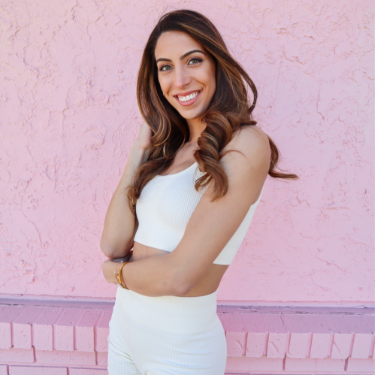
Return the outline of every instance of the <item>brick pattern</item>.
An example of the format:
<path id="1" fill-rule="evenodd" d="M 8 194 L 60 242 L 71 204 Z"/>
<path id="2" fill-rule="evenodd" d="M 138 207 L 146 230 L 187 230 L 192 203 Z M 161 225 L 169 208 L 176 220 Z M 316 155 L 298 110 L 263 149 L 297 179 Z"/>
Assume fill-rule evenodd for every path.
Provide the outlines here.
<path id="1" fill-rule="evenodd" d="M 107 375 L 107 354 L 109 329 L 108 325 L 112 314 L 112 308 L 85 308 L 0 305 L 0 375 L 36 374 L 41 375 Z M 226 336 L 228 353 L 226 373 L 238 372 L 252 374 L 267 372 L 292 373 L 310 371 L 316 374 L 330 372 L 371 374 L 375 373 L 375 333 L 361 333 L 303 332 L 247 332 L 242 330 L 237 332 L 227 331 Z"/>
<path id="2" fill-rule="evenodd" d="M 354 333 L 350 334 L 332 333 L 262 333 L 226 332 L 228 351 L 227 371 L 233 372 L 238 371 L 248 371 L 252 373 L 256 371 L 280 371 L 284 373 L 300 371 L 329 372 L 336 372 L 351 373 L 358 372 L 371 374 L 375 373 L 375 334 L 368 334 Z M 243 347 L 247 348 L 244 355 L 240 355 Z"/>
<path id="3" fill-rule="evenodd" d="M 0 305 L 0 375 L 16 375 L 20 374 L 37 375 L 70 375 L 74 374 L 79 375 L 103 375 L 107 374 L 107 350 L 108 344 L 107 339 L 109 332 L 108 324 L 112 314 L 112 308 L 104 308 L 100 309 L 88 308 L 25 306 Z"/>

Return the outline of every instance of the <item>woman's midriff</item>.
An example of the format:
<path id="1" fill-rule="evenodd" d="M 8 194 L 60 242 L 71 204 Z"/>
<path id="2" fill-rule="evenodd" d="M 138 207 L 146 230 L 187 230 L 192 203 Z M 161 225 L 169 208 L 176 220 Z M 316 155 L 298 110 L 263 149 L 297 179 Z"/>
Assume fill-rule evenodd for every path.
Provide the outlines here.
<path id="1" fill-rule="evenodd" d="M 227 265 L 220 265 L 212 264 L 208 270 L 206 274 L 197 285 L 190 290 L 187 294 L 183 295 L 183 297 L 193 297 L 207 295 L 212 293 L 216 291 L 225 272 L 229 266 Z M 144 245 L 134 241 L 133 252 L 130 261 L 135 261 L 146 258 L 151 256 L 163 254 L 169 252 Z"/>

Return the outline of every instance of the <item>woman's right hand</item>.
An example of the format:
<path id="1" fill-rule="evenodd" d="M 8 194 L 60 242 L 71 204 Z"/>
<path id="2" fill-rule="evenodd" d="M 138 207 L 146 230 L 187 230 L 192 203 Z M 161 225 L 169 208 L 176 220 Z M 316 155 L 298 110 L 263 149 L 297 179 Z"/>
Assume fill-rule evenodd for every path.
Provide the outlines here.
<path id="1" fill-rule="evenodd" d="M 151 147 L 152 143 L 151 141 L 152 131 L 149 125 L 144 121 L 137 136 L 136 141 L 138 147 L 144 150 L 146 150 Z"/>

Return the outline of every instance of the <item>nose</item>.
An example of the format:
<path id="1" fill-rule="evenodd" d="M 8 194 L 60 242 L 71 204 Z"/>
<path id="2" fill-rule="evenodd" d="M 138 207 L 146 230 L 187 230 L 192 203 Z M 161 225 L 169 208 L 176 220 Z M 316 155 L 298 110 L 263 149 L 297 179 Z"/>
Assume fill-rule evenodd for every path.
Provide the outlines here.
<path id="1" fill-rule="evenodd" d="M 174 82 L 176 87 L 180 89 L 182 89 L 189 85 L 190 84 L 192 80 L 190 76 L 183 67 L 176 67 L 175 70 L 175 78 Z"/>

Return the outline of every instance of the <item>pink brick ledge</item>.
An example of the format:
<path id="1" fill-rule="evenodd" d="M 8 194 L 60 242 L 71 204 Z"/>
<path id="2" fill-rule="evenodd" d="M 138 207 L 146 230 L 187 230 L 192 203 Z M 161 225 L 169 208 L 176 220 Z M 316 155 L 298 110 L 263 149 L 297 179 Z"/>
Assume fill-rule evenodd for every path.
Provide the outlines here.
<path id="1" fill-rule="evenodd" d="M 264 307 L 258 308 L 218 306 L 217 312 L 226 333 L 228 352 L 226 374 L 375 374 L 375 359 L 374 308 L 298 308 Z M 108 324 L 112 314 L 113 303 L 76 303 L 43 301 L 34 306 L 29 300 L 22 303 L 5 303 L 0 301 L 0 375 L 34 374 L 49 375 L 103 375 L 107 374 L 107 339 L 109 332 Z"/>
<path id="2" fill-rule="evenodd" d="M 12 365 L 10 366 L 0 365 L 0 375 L 62 375 L 68 375 L 68 370 L 70 375 L 108 375 L 108 371 L 104 369 L 85 368 L 63 367 L 51 367 L 29 366 L 20 366 Z"/>

